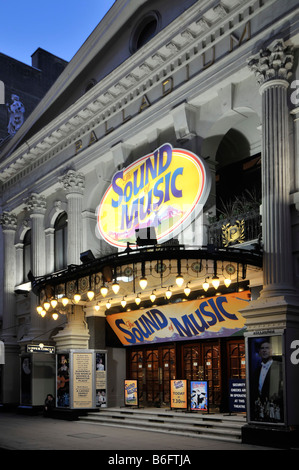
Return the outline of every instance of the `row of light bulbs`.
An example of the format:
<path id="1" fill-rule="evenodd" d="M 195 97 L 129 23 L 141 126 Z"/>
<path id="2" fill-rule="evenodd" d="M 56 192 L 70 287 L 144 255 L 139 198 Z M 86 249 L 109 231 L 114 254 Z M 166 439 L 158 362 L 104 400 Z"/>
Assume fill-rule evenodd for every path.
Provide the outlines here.
<path id="1" fill-rule="evenodd" d="M 54 310 L 59 302 L 55 299 L 44 302 L 43 306 L 39 305 L 37 308 L 37 312 L 43 317 L 45 316 L 47 312 L 51 306 Z M 212 286 L 217 290 L 220 284 L 220 279 L 215 275 L 211 280 Z M 147 280 L 145 277 L 141 277 L 139 283 L 141 289 L 144 290 L 147 286 Z M 183 276 L 179 274 L 176 278 L 176 283 L 178 287 L 182 287 L 184 280 Z M 105 297 L 108 293 L 108 287 L 104 283 L 100 290 L 102 296 Z M 205 291 L 209 290 L 210 284 L 207 277 L 203 283 L 202 286 Z M 120 288 L 119 284 L 115 281 L 112 286 L 114 294 L 118 293 Z M 64 296 L 61 300 L 62 305 L 66 307 L 70 301 L 69 297 Z M 183 292 L 187 296 L 191 293 L 191 289 L 188 282 Z M 74 302 L 78 304 L 81 299 L 81 295 L 78 293 L 76 293 L 73 298 Z M 94 298 L 95 294 L 91 289 L 87 293 L 88 298 L 91 302 Z M 166 298 L 169 300 L 172 295 L 172 291 L 168 288 L 165 293 Z M 229 287 L 231 283 L 231 278 L 225 278 L 224 283 L 226 287 Z M 154 291 L 151 292 L 150 299 L 153 303 L 156 298 Z M 135 299 L 135 302 L 138 306 L 141 302 L 141 299 L 138 294 Z M 121 301 L 121 304 L 123 308 L 126 306 L 126 301 L 124 297 Z M 58 317 L 58 313 L 54 312 L 53 311 L 52 316 L 55 321 Z M 111 301 L 108 300 L 106 304 L 106 308 L 109 309 L 111 306 Z M 97 304 L 95 307 L 96 310 L 100 310 L 100 306 Z"/>
<path id="2" fill-rule="evenodd" d="M 220 279 L 216 276 L 214 276 L 211 281 L 212 286 L 217 290 L 220 284 Z M 184 280 L 182 276 L 177 276 L 176 283 L 178 287 L 182 287 Z M 210 287 L 210 283 L 208 282 L 208 278 L 206 278 L 202 285 L 203 288 L 206 292 Z M 169 300 L 173 294 L 169 286 L 165 293 L 165 297 Z M 191 291 L 190 287 L 188 282 L 184 290 L 184 294 L 188 297 Z M 224 285 L 228 288 L 231 283 L 231 278 L 224 278 Z M 153 290 L 149 297 L 152 303 L 156 300 L 156 296 Z M 135 299 L 136 306 L 142 302 L 138 293 Z M 124 296 L 120 303 L 123 308 L 125 307 L 127 303 Z M 110 310 L 111 304 L 111 300 L 106 301 L 106 308 Z M 94 308 L 98 311 L 100 310 L 100 305 L 96 304 Z M 147 284 L 143 288 L 140 283 L 140 286 L 143 290 Z"/>

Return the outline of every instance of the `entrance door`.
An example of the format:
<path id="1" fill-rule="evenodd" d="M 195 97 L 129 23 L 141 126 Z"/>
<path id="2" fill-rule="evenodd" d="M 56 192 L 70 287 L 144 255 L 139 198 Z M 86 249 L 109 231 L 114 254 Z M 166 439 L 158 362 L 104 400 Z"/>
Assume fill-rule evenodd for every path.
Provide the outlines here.
<path id="1" fill-rule="evenodd" d="M 128 351 L 128 368 L 129 378 L 133 379 L 137 379 L 139 391 L 139 403 L 149 406 L 161 406 L 170 404 L 170 380 L 176 378 L 175 346 L 165 346 L 146 348 L 135 350 L 133 349 Z"/>
<path id="2" fill-rule="evenodd" d="M 188 344 L 183 346 L 183 365 L 182 369 L 184 374 L 184 378 L 188 380 L 202 380 L 208 382 L 209 398 L 209 404 L 217 406 L 220 404 L 221 396 L 221 381 L 220 358 L 220 347 L 218 342 L 207 342 L 201 343 Z"/>

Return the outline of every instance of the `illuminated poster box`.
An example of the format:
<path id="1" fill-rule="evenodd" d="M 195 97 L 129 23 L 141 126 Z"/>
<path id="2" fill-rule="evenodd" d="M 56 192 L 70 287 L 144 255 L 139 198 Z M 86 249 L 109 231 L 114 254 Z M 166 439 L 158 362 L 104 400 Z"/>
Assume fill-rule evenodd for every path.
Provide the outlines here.
<path id="1" fill-rule="evenodd" d="M 171 405 L 170 403 L 171 408 L 187 409 L 188 404 L 187 389 L 187 380 L 171 380 Z"/>

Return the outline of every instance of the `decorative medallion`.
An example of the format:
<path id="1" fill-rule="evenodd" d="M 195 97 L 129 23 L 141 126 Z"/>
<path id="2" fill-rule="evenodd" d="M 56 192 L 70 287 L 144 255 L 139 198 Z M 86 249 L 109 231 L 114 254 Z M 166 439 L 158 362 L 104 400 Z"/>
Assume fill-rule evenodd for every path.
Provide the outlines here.
<path id="1" fill-rule="evenodd" d="M 231 225 L 230 223 L 227 224 L 222 226 L 222 238 L 223 246 L 226 247 L 230 245 L 230 244 L 241 243 L 245 241 L 245 222 L 244 220 L 238 221 L 240 220 L 236 220 L 235 225 Z"/>

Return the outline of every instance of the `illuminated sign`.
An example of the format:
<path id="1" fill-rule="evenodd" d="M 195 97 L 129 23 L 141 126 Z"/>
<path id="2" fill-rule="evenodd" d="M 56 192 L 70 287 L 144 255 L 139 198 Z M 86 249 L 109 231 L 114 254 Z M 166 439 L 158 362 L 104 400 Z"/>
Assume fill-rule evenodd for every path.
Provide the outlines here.
<path id="1" fill-rule="evenodd" d="M 172 237 L 188 226 L 195 217 L 201 212 L 209 194 L 211 185 L 210 173 L 204 161 L 191 152 L 183 149 L 174 149 L 170 144 L 166 143 L 149 155 L 142 157 L 126 168 L 117 172 L 103 197 L 97 212 L 98 228 L 101 236 L 110 244 L 119 248 L 126 247 L 128 242 L 133 245 L 136 243 L 136 231 L 150 227 L 154 227 L 157 241 L 159 243 Z"/>
<path id="2" fill-rule="evenodd" d="M 107 321 L 120 340 L 122 344 L 127 346 L 134 345 L 155 343 L 173 341 L 179 341 L 218 337 L 228 337 L 239 333 L 245 328 L 245 320 L 239 312 L 241 310 L 246 307 L 249 300 L 249 291 L 236 293 L 203 299 L 155 307 L 145 310 L 131 311 L 122 313 L 107 315 Z"/>
<path id="3" fill-rule="evenodd" d="M 187 408 L 187 380 L 171 380 L 171 408 L 178 408 L 182 409 Z"/>
<path id="4" fill-rule="evenodd" d="M 137 406 L 138 404 L 138 389 L 137 380 L 126 380 L 124 381 L 125 401 L 125 405 L 126 405 L 133 406 L 131 405 Z"/>

